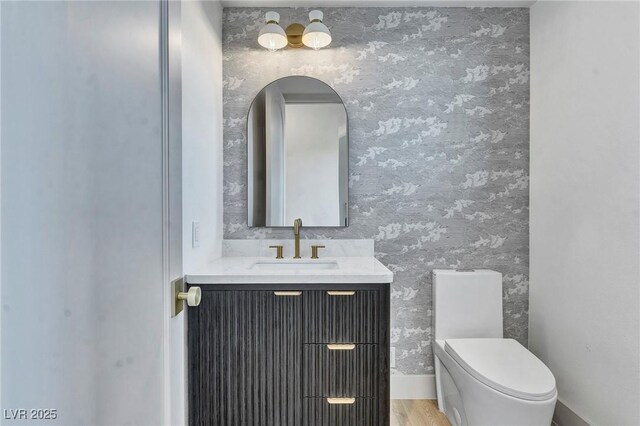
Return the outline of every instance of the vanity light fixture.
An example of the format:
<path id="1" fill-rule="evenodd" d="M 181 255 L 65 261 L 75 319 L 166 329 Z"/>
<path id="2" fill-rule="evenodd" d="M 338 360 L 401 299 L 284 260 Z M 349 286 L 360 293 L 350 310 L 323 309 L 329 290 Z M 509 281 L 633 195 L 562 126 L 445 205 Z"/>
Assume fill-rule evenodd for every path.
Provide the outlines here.
<path id="1" fill-rule="evenodd" d="M 276 12 L 266 12 L 266 25 L 259 31 L 258 42 L 261 46 L 266 48 L 271 51 L 275 51 L 286 46 L 288 42 L 286 33 L 279 24 L 280 15 Z"/>
<path id="2" fill-rule="evenodd" d="M 318 10 L 314 10 L 309 13 L 310 24 L 305 29 L 302 38 L 303 44 L 316 50 L 328 46 L 331 42 L 332 39 L 331 34 L 327 26 L 322 22 L 324 13 Z"/>
<path id="3" fill-rule="evenodd" d="M 304 25 L 297 23 L 290 24 L 284 31 L 279 24 L 280 16 L 277 12 L 270 11 L 265 14 L 266 24 L 260 31 L 258 38 L 258 43 L 269 50 L 274 51 L 288 46 L 294 48 L 306 46 L 316 50 L 327 46 L 331 43 L 332 37 L 329 29 L 323 22 L 323 12 L 318 10 L 314 10 L 309 13 L 310 24 L 305 28 Z"/>

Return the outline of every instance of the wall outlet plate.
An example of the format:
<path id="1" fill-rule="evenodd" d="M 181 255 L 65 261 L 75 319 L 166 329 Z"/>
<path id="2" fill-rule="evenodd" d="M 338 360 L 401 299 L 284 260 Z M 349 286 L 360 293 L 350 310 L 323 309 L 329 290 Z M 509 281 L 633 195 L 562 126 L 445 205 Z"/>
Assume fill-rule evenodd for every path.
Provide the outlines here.
<path id="1" fill-rule="evenodd" d="M 192 248 L 196 248 L 200 247 L 200 240 L 201 236 L 200 227 L 200 221 L 192 221 Z"/>
<path id="2" fill-rule="evenodd" d="M 179 300 L 177 296 L 179 292 L 184 292 L 184 280 L 182 277 L 171 282 L 171 294 L 173 298 L 172 301 L 172 308 L 171 317 L 175 317 L 182 312 L 184 305 L 184 300 Z"/>
<path id="3" fill-rule="evenodd" d="M 396 368 L 396 349 L 395 347 L 391 347 L 390 350 L 390 368 Z"/>

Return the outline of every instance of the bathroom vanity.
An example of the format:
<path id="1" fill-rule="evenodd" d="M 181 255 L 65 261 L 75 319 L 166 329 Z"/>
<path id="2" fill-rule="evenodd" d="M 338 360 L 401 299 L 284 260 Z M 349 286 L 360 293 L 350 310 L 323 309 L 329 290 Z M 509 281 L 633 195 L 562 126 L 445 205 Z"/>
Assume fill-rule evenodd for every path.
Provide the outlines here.
<path id="1" fill-rule="evenodd" d="M 247 122 L 247 226 L 252 227 L 292 227 L 294 240 L 223 240 L 223 257 L 206 266 L 203 271 L 186 276 L 187 285 L 201 288 L 201 304 L 188 311 L 189 381 L 189 421 L 190 425 L 355 426 L 389 425 L 389 287 L 394 275 L 373 256 L 373 240 L 300 240 L 301 227 L 339 228 L 348 226 L 348 121 L 345 106 L 337 93 L 323 81 L 307 77 L 293 76 L 274 81 L 257 94 L 249 110 Z"/>
<path id="2" fill-rule="evenodd" d="M 293 260 L 246 256 L 242 257 L 223 257 L 210 265 L 205 273 L 186 276 L 188 285 L 202 288 L 201 305 L 188 311 L 189 379 L 189 424 L 197 425 L 389 425 L 389 287 L 393 274 L 372 256 Z"/>

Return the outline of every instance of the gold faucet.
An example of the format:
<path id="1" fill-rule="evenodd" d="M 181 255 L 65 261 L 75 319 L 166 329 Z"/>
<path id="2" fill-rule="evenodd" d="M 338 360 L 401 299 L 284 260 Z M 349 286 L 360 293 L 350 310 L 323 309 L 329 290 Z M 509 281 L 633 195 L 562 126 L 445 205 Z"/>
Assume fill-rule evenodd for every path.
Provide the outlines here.
<path id="1" fill-rule="evenodd" d="M 294 232 L 295 245 L 294 252 L 294 259 L 299 259 L 301 258 L 300 253 L 300 230 L 302 226 L 302 219 L 298 218 L 294 220 L 293 228 Z"/>

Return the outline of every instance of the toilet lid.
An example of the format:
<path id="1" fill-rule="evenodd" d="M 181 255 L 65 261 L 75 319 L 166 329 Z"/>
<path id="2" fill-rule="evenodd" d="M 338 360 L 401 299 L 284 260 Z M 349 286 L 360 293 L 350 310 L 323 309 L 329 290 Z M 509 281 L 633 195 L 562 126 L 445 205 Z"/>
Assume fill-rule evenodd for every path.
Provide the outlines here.
<path id="1" fill-rule="evenodd" d="M 446 339 L 445 344 L 445 351 L 472 376 L 486 385 L 498 391 L 514 397 L 530 400 L 545 400 L 553 397 L 556 391 L 555 378 L 545 364 L 518 342 L 512 339 L 497 339 L 493 338 L 477 339 Z"/>

